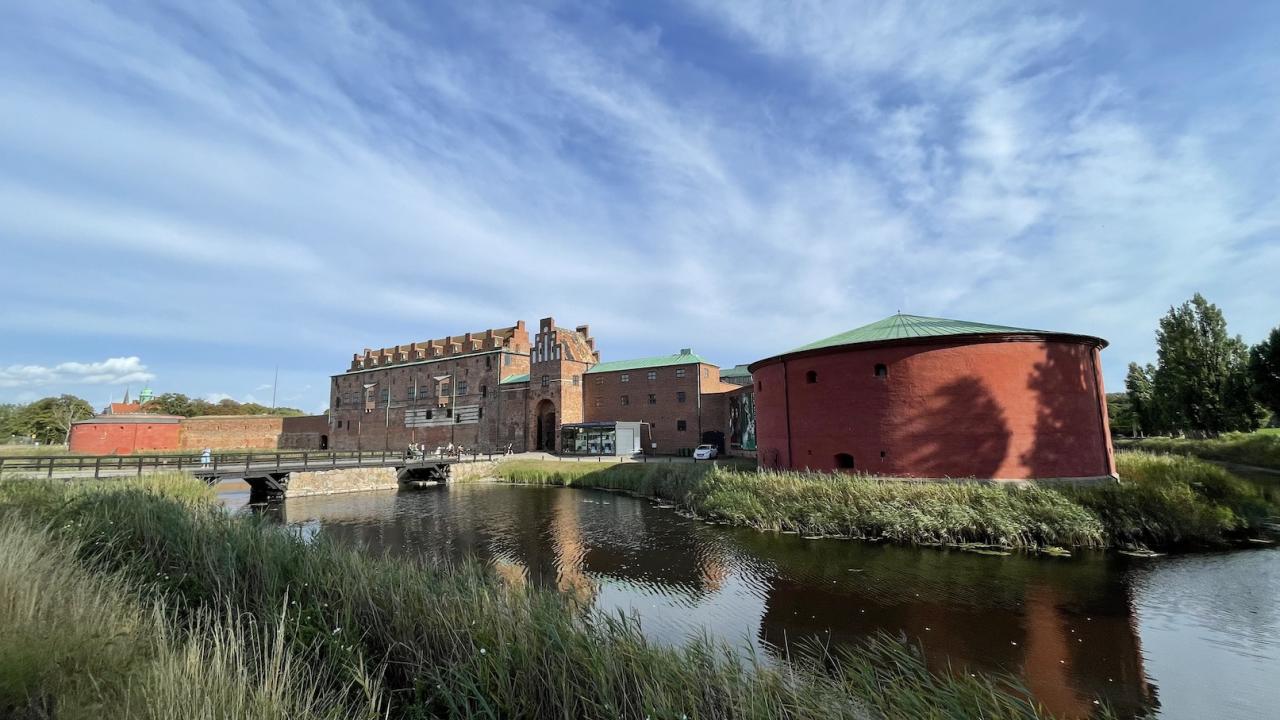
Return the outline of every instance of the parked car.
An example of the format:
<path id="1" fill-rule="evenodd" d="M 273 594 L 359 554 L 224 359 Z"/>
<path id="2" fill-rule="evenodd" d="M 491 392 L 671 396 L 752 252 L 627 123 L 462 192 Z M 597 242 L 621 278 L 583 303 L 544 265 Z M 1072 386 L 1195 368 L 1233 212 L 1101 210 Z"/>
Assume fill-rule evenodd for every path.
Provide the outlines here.
<path id="1" fill-rule="evenodd" d="M 694 451 L 693 456 L 695 460 L 709 460 L 717 457 L 718 451 L 714 445 L 706 444 L 697 447 Z"/>

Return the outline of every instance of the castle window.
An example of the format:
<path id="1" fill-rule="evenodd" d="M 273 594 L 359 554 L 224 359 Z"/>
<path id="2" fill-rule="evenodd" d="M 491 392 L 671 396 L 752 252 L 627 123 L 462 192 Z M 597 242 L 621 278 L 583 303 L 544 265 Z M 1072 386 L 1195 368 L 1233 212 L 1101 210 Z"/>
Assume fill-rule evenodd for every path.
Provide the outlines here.
<path id="1" fill-rule="evenodd" d="M 492 360 L 490 356 L 486 356 L 485 359 L 485 363 L 486 369 L 491 369 L 491 360 Z"/>
<path id="2" fill-rule="evenodd" d="M 433 411 L 429 409 L 430 410 L 427 410 L 425 415 L 425 419 L 429 420 L 433 418 Z"/>
<path id="3" fill-rule="evenodd" d="M 343 421 L 342 420 L 338 420 L 336 424 L 337 429 L 341 429 L 343 425 L 342 424 Z"/>
<path id="4" fill-rule="evenodd" d="M 468 383 L 465 381 L 458 383 L 457 388 L 457 395 L 462 396 L 466 395 L 468 392 Z"/>
<path id="5" fill-rule="evenodd" d="M 602 406 L 602 400 L 598 399 L 596 399 L 594 403 L 594 406 L 598 408 Z"/>
<path id="6" fill-rule="evenodd" d="M 677 403 L 684 403 L 686 400 L 686 393 L 680 390 L 677 394 Z"/>
<path id="7" fill-rule="evenodd" d="M 549 380 L 550 380 L 548 375 L 543 375 L 541 378 L 541 386 L 544 388 L 549 387 Z"/>
<path id="8" fill-rule="evenodd" d="M 677 420 L 676 427 L 677 431 L 681 431 L 682 432 L 687 430 L 687 422 L 684 420 Z"/>
<path id="9" fill-rule="evenodd" d="M 604 384 L 604 380 L 603 376 L 601 376 L 596 378 L 595 383 L 597 385 L 602 385 Z"/>
<path id="10" fill-rule="evenodd" d="M 341 408 L 342 400 L 341 396 L 337 396 L 335 399 L 335 409 L 337 409 Z"/>
<path id="11" fill-rule="evenodd" d="M 654 394 L 648 394 L 648 404 L 652 405 L 656 405 L 656 395 Z"/>
<path id="12" fill-rule="evenodd" d="M 575 374 L 572 378 L 572 385 L 576 387 L 577 386 L 579 386 L 580 382 L 580 376 Z"/>
<path id="13" fill-rule="evenodd" d="M 483 419 L 484 412 L 484 408 L 480 407 L 478 410 L 477 419 Z"/>
<path id="14" fill-rule="evenodd" d="M 503 364 L 508 366 L 512 364 L 513 358 L 511 355 L 504 354 L 503 359 Z"/>
<path id="15" fill-rule="evenodd" d="M 855 465 L 853 455 L 846 453 L 840 453 L 835 455 L 835 465 L 837 469 L 854 469 Z"/>
<path id="16" fill-rule="evenodd" d="M 454 415 L 453 410 L 452 408 L 447 408 L 446 411 L 446 417 L 451 419 Z"/>
<path id="17" fill-rule="evenodd" d="M 805 376 L 807 384 L 817 384 L 817 375 L 816 371 L 811 370 L 807 371 Z"/>
<path id="18" fill-rule="evenodd" d="M 487 398 L 487 385 L 481 385 L 481 394 L 480 392 L 482 398 Z"/>
<path id="19" fill-rule="evenodd" d="M 875 377 L 880 378 L 887 378 L 888 372 L 886 364 L 876 364 L 874 369 Z"/>
<path id="20" fill-rule="evenodd" d="M 620 404 L 623 406 L 629 406 L 629 395 L 622 395 L 620 399 Z"/>
<path id="21" fill-rule="evenodd" d="M 656 371 L 648 371 L 647 375 L 647 379 L 651 381 L 656 380 L 657 376 Z"/>
<path id="22" fill-rule="evenodd" d="M 381 400 L 382 403 L 386 404 L 390 402 L 390 388 L 383 388 L 381 395 L 382 395 Z"/>
<path id="23" fill-rule="evenodd" d="M 629 382 L 629 374 L 625 373 L 623 373 L 620 377 L 620 382 L 626 383 Z"/>
<path id="24" fill-rule="evenodd" d="M 685 368 L 677 368 L 675 371 L 675 377 L 680 378 L 685 377 Z"/>

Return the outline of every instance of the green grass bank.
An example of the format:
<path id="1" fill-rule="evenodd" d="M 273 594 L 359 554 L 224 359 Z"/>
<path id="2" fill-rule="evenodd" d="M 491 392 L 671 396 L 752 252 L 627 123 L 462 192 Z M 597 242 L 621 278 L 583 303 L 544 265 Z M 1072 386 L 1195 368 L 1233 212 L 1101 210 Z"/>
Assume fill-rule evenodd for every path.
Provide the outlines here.
<path id="1" fill-rule="evenodd" d="M 979 544 L 1032 549 L 1058 547 L 1144 547 L 1153 549 L 1220 544 L 1259 534 L 1280 512 L 1256 487 L 1215 465 L 1192 458 L 1129 452 L 1117 454 L 1121 483 L 1083 487 L 1055 486 L 1009 486 L 975 482 L 926 483 L 879 479 L 870 476 L 815 473 L 742 471 L 705 464 L 583 463 L 515 460 L 497 465 L 500 478 L 517 483 L 567 485 L 615 490 L 669 501 L 702 518 L 765 530 L 920 544 Z"/>
<path id="2" fill-rule="evenodd" d="M 1199 439 L 1155 437 L 1139 439 L 1116 439 L 1116 447 L 1159 453 L 1187 455 L 1206 459 L 1270 469 L 1280 471 L 1280 431 L 1272 429 L 1248 433 L 1228 433 L 1216 438 Z"/>
<path id="3" fill-rule="evenodd" d="M 673 718 L 1045 718 L 1014 677 L 930 672 L 913 646 L 885 638 L 840 651 L 802 644 L 782 667 L 759 658 L 744 661 L 724 644 L 696 638 L 675 649 L 646 642 L 633 619 L 599 614 L 552 590 L 508 585 L 479 564 L 443 567 L 362 552 L 320 539 L 311 542 L 250 517 L 231 517 L 214 505 L 209 489 L 181 476 L 95 483 L 21 480 L 0 481 L 0 573 L 0 671 L 0 717 L 114 717 Z"/>

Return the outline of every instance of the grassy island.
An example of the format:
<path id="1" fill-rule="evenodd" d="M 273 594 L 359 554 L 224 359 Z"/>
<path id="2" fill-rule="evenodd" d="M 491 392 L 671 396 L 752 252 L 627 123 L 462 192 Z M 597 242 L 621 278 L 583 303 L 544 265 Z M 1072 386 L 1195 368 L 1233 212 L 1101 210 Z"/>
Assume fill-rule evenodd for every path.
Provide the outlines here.
<path id="1" fill-rule="evenodd" d="M 1217 466 L 1194 458 L 1125 452 L 1116 455 L 1122 482 L 1078 487 L 1062 485 L 1009 486 L 970 481 L 916 482 L 859 475 L 741 470 L 705 464 L 512 461 L 498 464 L 498 476 L 511 482 L 564 485 L 617 490 L 668 501 L 701 518 L 764 530 L 920 544 L 979 544 L 1032 549 L 1071 546 L 1163 549 L 1200 545 L 1216 545 L 1261 534 L 1280 512 L 1257 488 Z"/>

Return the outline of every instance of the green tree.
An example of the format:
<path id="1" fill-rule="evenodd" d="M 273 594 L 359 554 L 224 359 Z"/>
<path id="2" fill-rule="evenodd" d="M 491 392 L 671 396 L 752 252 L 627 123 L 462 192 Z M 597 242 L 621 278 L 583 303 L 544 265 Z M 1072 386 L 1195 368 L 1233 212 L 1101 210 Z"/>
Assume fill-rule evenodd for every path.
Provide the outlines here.
<path id="1" fill-rule="evenodd" d="M 1132 409 L 1132 418 L 1137 427 L 1133 429 L 1133 433 L 1155 434 L 1161 432 L 1163 428 L 1154 395 L 1153 378 L 1157 369 L 1151 364 L 1143 366 L 1130 362 L 1125 382 L 1126 394 Z"/>
<path id="2" fill-rule="evenodd" d="M 34 436 L 36 440 L 44 444 L 67 443 L 71 426 L 74 421 L 90 417 L 94 414 L 92 406 L 86 401 L 73 395 L 64 394 L 57 397 L 47 397 L 25 406 L 18 415 L 18 423 L 21 434 Z"/>
<path id="3" fill-rule="evenodd" d="M 1110 430 L 1114 434 L 1129 434 L 1136 435 L 1140 427 L 1132 402 L 1128 393 L 1107 393 L 1106 398 Z"/>
<path id="4" fill-rule="evenodd" d="M 23 406 L 16 404 L 0 404 L 0 442 L 5 442 L 12 436 L 24 434 L 20 431 L 18 420 Z"/>
<path id="5" fill-rule="evenodd" d="M 1249 366 L 1253 392 L 1256 400 L 1270 410 L 1274 417 L 1280 417 L 1280 326 L 1272 329 L 1267 338 L 1251 349 Z"/>
<path id="6" fill-rule="evenodd" d="M 1221 310 L 1197 293 L 1192 299 L 1170 310 L 1160 321 L 1157 337 L 1158 363 L 1152 381 L 1153 398 L 1161 419 L 1167 422 L 1170 429 L 1179 429 L 1212 435 L 1225 431 L 1257 429 L 1262 413 L 1251 395 L 1247 346 L 1240 337 L 1228 335 L 1226 322 Z"/>
<path id="7" fill-rule="evenodd" d="M 143 412 L 189 417 L 194 414 L 192 400 L 187 396 L 181 393 L 165 393 L 155 397 L 142 408 Z"/>

